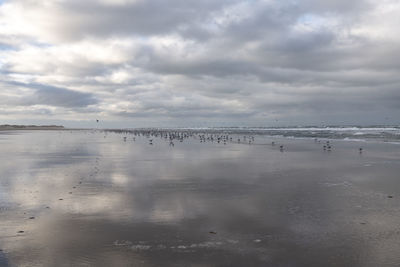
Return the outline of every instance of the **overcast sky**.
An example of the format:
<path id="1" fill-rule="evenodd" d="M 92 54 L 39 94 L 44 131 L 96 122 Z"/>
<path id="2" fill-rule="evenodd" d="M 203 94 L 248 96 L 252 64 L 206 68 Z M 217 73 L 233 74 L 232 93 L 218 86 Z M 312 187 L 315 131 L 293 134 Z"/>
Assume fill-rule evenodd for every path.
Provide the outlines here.
<path id="1" fill-rule="evenodd" d="M 325 124 L 400 124 L 400 0 L 369 1 L 365 0 L 127 0 L 0 0 L 0 124 L 7 123 L 62 124 L 68 126 L 94 126 L 99 118 L 101 127 L 184 126 L 263 126 Z"/>

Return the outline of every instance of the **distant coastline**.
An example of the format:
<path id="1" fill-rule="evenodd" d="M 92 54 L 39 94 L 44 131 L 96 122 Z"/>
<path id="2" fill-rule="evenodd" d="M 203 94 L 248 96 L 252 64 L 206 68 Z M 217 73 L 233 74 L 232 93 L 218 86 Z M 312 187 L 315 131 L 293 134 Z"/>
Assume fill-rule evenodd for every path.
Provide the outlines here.
<path id="1" fill-rule="evenodd" d="M 61 130 L 65 129 L 64 126 L 54 125 L 10 125 L 6 124 L 4 125 L 0 125 L 0 131 L 9 130 Z"/>

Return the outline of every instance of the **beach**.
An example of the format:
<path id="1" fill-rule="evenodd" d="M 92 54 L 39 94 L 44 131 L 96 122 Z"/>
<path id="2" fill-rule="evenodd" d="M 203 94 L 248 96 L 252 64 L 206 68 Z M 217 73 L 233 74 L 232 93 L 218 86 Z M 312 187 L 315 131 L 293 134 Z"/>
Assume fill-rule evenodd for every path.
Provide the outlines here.
<path id="1" fill-rule="evenodd" d="M 171 140 L 156 131 L 49 130 L 45 131 L 28 131 L 1 131 L 0 139 L 0 266 L 394 266 L 400 264 L 400 225 L 400 145 L 389 142 L 317 138 L 294 138 L 261 134 L 249 135 L 238 132 L 184 132 L 187 136 Z"/>

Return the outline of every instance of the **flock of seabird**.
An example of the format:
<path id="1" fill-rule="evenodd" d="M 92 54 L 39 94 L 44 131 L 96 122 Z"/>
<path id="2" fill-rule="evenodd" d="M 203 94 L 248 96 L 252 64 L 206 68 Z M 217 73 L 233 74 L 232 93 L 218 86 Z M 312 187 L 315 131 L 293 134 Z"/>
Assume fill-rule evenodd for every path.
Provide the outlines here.
<path id="1" fill-rule="evenodd" d="M 191 138 L 198 139 L 200 143 L 204 143 L 208 142 L 222 144 L 226 145 L 228 142 L 233 143 L 249 144 L 253 144 L 256 138 L 252 135 L 244 135 L 242 136 L 236 133 L 232 134 L 233 133 L 211 131 L 209 132 L 204 132 L 193 130 L 180 130 L 154 129 L 138 129 L 134 130 L 106 130 L 117 133 L 124 134 L 123 140 L 126 142 L 128 139 L 127 135 L 134 135 L 132 140 L 135 141 L 139 136 L 148 138 L 149 145 L 154 145 L 154 138 L 159 138 L 165 140 L 169 142 L 169 146 L 174 146 L 176 142 L 182 142 L 186 139 Z M 323 144 L 322 149 L 324 151 L 331 152 L 333 148 L 331 141 L 327 140 L 320 140 L 316 138 L 314 140 L 316 143 Z M 282 153 L 284 150 L 284 145 L 280 143 L 279 148 Z M 358 150 L 361 155 L 363 152 L 363 148 L 361 146 Z M 276 145 L 275 141 L 271 141 L 272 146 Z"/>

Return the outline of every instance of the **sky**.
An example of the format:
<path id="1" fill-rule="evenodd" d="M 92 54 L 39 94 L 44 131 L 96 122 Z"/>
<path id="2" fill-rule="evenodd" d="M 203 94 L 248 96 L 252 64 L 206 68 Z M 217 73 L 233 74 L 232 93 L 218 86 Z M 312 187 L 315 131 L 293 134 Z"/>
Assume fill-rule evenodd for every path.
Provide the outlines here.
<path id="1" fill-rule="evenodd" d="M 400 124 L 400 2 L 396 0 L 369 1 L 365 0 L 155 0 L 0 0 L 0 124 L 56 124 L 71 127 L 100 127 L 109 128 L 164 127 L 336 125 Z"/>

